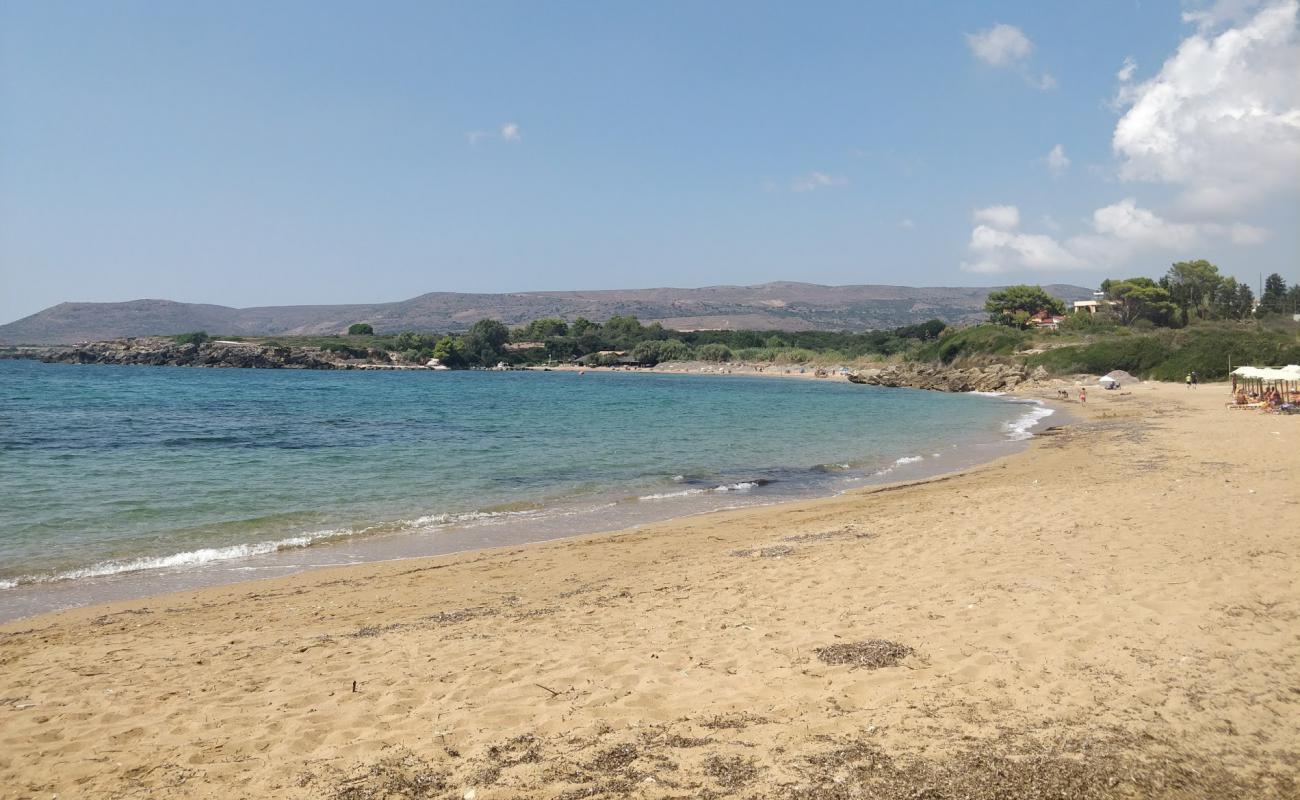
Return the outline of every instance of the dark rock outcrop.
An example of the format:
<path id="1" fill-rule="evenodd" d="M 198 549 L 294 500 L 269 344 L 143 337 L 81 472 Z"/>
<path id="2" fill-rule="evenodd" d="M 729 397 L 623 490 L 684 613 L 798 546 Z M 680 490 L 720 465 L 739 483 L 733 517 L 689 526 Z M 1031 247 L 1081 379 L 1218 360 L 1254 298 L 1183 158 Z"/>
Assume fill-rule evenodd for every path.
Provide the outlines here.
<path id="1" fill-rule="evenodd" d="M 848 376 L 850 382 L 869 385 L 910 388 L 951 392 L 988 391 L 1010 391 L 1028 378 L 1028 371 L 1023 365 L 997 363 L 979 367 L 961 368 L 930 364 L 904 363 L 879 369 L 865 370 Z"/>
<path id="2" fill-rule="evenodd" d="M 181 344 L 165 338 L 149 337 L 89 343 L 49 353 L 42 358 L 44 362 L 90 364 L 213 367 L 279 369 L 350 369 L 353 365 L 315 348 L 276 346 L 236 342 L 211 341 L 200 344 L 190 343 Z"/>

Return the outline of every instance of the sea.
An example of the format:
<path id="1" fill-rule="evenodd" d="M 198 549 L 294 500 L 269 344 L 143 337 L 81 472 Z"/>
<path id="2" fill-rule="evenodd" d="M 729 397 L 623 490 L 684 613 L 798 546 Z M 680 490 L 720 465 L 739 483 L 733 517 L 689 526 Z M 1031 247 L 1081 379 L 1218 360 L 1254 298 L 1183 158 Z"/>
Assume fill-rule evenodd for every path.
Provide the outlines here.
<path id="1" fill-rule="evenodd" d="M 470 372 L 253 370 L 46 364 L 34 361 L 0 360 L 0 621 L 98 602 L 279 575 L 311 568 L 440 554 L 614 530 L 710 511 L 831 495 L 874 483 L 914 479 L 986 461 L 1017 449 L 1051 409 L 1002 397 L 869 387 L 834 381 L 757 376 L 555 371 Z"/>

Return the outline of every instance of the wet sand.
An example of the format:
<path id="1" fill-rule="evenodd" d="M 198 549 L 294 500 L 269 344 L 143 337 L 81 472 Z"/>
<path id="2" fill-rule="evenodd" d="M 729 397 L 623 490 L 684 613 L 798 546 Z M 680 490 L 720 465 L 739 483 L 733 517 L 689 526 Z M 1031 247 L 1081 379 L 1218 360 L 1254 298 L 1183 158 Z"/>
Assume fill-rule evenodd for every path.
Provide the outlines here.
<path id="1" fill-rule="evenodd" d="M 560 542 L 322 571 L 47 615 L 0 626 L 0 793 L 7 797 L 771 797 L 1296 797 L 1300 730 L 1300 420 L 1225 409 L 1225 387 L 1141 386 L 1091 394 L 1072 425 L 1038 436 L 1028 451 L 952 476 L 795 504 L 722 512 Z"/>

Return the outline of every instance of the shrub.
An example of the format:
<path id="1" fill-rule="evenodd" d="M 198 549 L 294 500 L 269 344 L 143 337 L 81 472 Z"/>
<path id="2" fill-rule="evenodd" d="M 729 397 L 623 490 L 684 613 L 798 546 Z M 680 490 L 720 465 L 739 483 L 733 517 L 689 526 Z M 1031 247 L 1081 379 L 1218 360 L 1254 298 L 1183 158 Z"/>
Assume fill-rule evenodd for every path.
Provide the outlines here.
<path id="1" fill-rule="evenodd" d="M 198 331 L 194 332 L 184 333 L 174 337 L 175 342 L 182 345 L 189 344 L 200 345 L 211 340 L 210 335 L 204 331 Z"/>
<path id="2" fill-rule="evenodd" d="M 961 357 L 1011 355 L 1023 344 L 1029 340 L 1031 335 L 1027 332 L 1000 325 L 985 324 L 967 328 L 943 336 L 937 340 L 928 342 L 917 351 L 916 358 L 921 361 L 940 361 L 945 364 L 949 364 Z"/>
<path id="3" fill-rule="evenodd" d="M 726 362 L 732 360 L 732 351 L 726 345 L 718 344 L 707 344 L 696 348 L 695 353 L 696 358 L 703 361 L 716 362 Z"/>
<path id="4" fill-rule="evenodd" d="M 373 335 L 374 331 L 372 325 L 365 323 L 355 323 L 348 327 L 347 333 L 349 336 L 368 335 Z"/>

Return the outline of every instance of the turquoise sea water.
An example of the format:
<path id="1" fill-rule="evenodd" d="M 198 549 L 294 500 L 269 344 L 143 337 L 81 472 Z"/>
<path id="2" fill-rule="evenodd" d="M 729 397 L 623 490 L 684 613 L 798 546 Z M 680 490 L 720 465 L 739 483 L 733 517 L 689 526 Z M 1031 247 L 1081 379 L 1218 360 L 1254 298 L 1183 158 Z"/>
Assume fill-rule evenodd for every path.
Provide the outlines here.
<path id="1" fill-rule="evenodd" d="M 558 372 L 314 372 L 57 365 L 0 360 L 0 618 L 51 606 L 41 596 L 83 597 L 59 587 L 137 580 L 136 593 L 180 586 L 203 571 L 291 568 L 604 530 L 698 511 L 829 493 L 867 482 L 954 467 L 1001 453 L 1043 410 L 994 398 L 872 388 L 840 383 L 750 377 Z"/>

